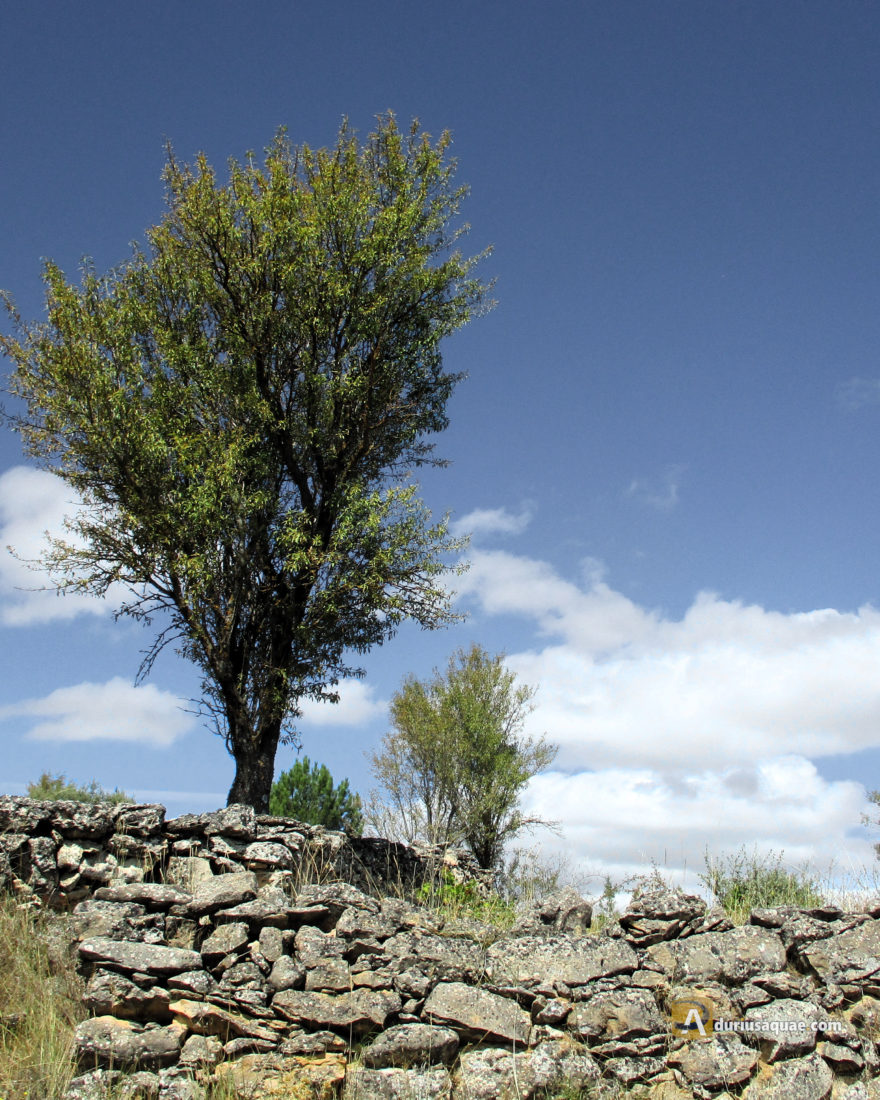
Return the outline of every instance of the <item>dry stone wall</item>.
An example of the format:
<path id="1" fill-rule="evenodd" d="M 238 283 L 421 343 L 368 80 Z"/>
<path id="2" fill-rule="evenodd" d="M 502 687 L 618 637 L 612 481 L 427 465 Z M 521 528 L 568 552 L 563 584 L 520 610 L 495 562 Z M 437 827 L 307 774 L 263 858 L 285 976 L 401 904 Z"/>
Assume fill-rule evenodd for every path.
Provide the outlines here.
<path id="1" fill-rule="evenodd" d="M 623 1090 L 656 1098 L 741 1096 L 754 1100 L 880 1100 L 880 902 L 856 914 L 833 908 L 756 910 L 740 928 L 697 897 L 659 887 L 638 893 L 622 918 L 597 933 L 590 930 L 590 904 L 567 891 L 526 912 L 508 932 L 471 920 L 453 922 L 401 898 L 400 883 L 411 885 L 436 868 L 440 856 L 255 815 L 241 807 L 165 822 L 162 807 L 91 807 L 0 798 L 0 870 L 10 888 L 68 908 L 90 1016 L 76 1030 L 81 1072 L 68 1093 L 70 1100 L 102 1100 L 114 1082 L 130 1100 L 202 1100 L 221 1081 L 237 1094 L 256 1099 L 322 1097 L 472 1100 L 617 1095 Z M 449 858 L 449 870 L 464 878 L 472 869 L 461 856 Z M 311 884 L 296 875 L 307 864 L 324 872 Z"/>

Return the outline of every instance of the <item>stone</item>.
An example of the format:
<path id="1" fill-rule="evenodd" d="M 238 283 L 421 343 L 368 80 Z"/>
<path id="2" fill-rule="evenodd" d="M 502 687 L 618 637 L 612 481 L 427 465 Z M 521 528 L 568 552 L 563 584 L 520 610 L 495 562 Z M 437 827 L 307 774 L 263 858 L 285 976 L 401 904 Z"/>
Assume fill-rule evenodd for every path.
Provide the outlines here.
<path id="1" fill-rule="evenodd" d="M 825 1100 L 830 1095 L 833 1084 L 833 1074 L 824 1060 L 818 1054 L 814 1053 L 807 1058 L 782 1061 L 774 1066 L 772 1074 L 767 1077 L 759 1077 L 751 1083 L 746 1094 L 749 1100 Z"/>
<path id="2" fill-rule="evenodd" d="M 208 965 L 212 965 L 229 954 L 233 954 L 241 951 L 247 947 L 249 940 L 249 932 L 248 925 L 242 922 L 221 925 L 214 930 L 201 945 L 200 952 L 201 957 Z"/>
<path id="3" fill-rule="evenodd" d="M 166 884 L 180 888 L 191 895 L 198 885 L 214 876 L 209 860 L 195 855 L 174 855 L 169 858 L 165 874 Z"/>
<path id="4" fill-rule="evenodd" d="M 181 1066 L 201 1067 L 205 1066 L 212 1067 L 216 1065 L 224 1058 L 224 1047 L 220 1040 L 214 1035 L 191 1034 L 186 1040 L 181 1051 L 179 1062 Z"/>
<path id="5" fill-rule="evenodd" d="M 191 898 L 191 894 L 171 885 L 141 882 L 122 885 L 116 885 L 98 888 L 93 894 L 94 899 L 121 903 L 129 902 L 141 905 L 148 909 L 164 909 L 176 904 L 187 904 Z"/>
<path id="6" fill-rule="evenodd" d="M 345 1095 L 360 1100 L 450 1100 L 452 1093 L 452 1081 L 447 1070 L 441 1067 L 429 1069 L 384 1068 L 380 1069 L 349 1067 L 345 1079 Z"/>
<path id="7" fill-rule="evenodd" d="M 305 990 L 310 991 L 342 992 L 353 987 L 349 965 L 344 959 L 330 959 L 323 963 L 308 969 L 305 978 Z"/>
<path id="8" fill-rule="evenodd" d="M 83 998 L 84 1005 L 96 1016 L 110 1015 L 122 1018 L 167 1021 L 170 1017 L 168 1006 L 170 998 L 168 992 L 160 987 L 154 986 L 144 989 L 122 975 L 111 971 L 97 970 L 90 979 Z"/>
<path id="9" fill-rule="evenodd" d="M 748 1034 L 759 1042 L 762 1056 L 766 1062 L 772 1063 L 782 1058 L 790 1058 L 808 1054 L 815 1048 L 817 1036 L 816 1026 L 824 1015 L 817 1006 L 809 1002 L 790 999 L 781 999 L 750 1009 L 745 1013 L 745 1021 L 751 1029 Z"/>
<path id="10" fill-rule="evenodd" d="M 116 941 L 101 936 L 82 941 L 78 949 L 81 957 L 86 960 L 114 966 L 127 971 L 140 971 L 152 974 L 171 974 L 195 969 L 201 967 L 201 956 L 193 951 L 150 944 Z"/>
<path id="11" fill-rule="evenodd" d="M 241 855 L 242 861 L 249 870 L 258 871 L 285 869 L 292 869 L 294 865 L 294 859 L 289 849 L 284 845 L 276 843 L 258 841 L 247 845 Z"/>
<path id="12" fill-rule="evenodd" d="M 798 959 L 825 983 L 861 982 L 880 973 L 880 921 L 871 921 L 832 937 L 807 944 L 798 950 Z"/>
<path id="13" fill-rule="evenodd" d="M 272 1002 L 273 1009 L 296 1024 L 309 1028 L 326 1028 L 351 1029 L 356 1034 L 384 1029 L 388 1017 L 400 1009 L 401 1003 L 399 996 L 393 992 L 358 989 L 338 995 L 333 995 L 287 989 L 276 994 Z"/>
<path id="14" fill-rule="evenodd" d="M 582 1039 L 591 1042 L 609 1038 L 625 1041 L 638 1037 L 652 1035 L 666 1030 L 666 1021 L 659 1011 L 655 999 L 649 991 L 638 989 L 621 989 L 614 991 L 597 993 L 586 1002 L 577 1004 L 573 1007 L 568 1019 L 568 1028 Z"/>
<path id="15" fill-rule="evenodd" d="M 153 1068 L 170 1064 L 177 1060 L 185 1034 L 185 1029 L 173 1024 L 166 1027 L 145 1027 L 111 1016 L 97 1016 L 78 1024 L 75 1030 L 75 1042 L 81 1066 L 98 1065 L 129 1068 L 136 1067 Z"/>
<path id="16" fill-rule="evenodd" d="M 302 989 L 305 981 L 306 971 L 304 966 L 299 962 L 285 955 L 277 959 L 272 968 L 267 980 L 269 985 L 276 991 L 288 989 Z"/>
<path id="17" fill-rule="evenodd" d="M 197 885 L 186 907 L 189 914 L 193 916 L 201 916 L 248 901 L 256 897 L 258 884 L 256 877 L 251 871 L 240 872 L 218 875 L 203 881 Z"/>
<path id="18" fill-rule="evenodd" d="M 118 903 L 87 898 L 77 904 L 73 912 L 73 922 L 77 937 L 85 939 L 96 937 L 142 941 L 146 938 L 153 938 L 152 933 L 160 937 L 164 926 L 161 914 L 146 915 L 144 907 L 134 903 Z"/>
<path id="19" fill-rule="evenodd" d="M 555 936 L 547 939 L 526 936 L 514 938 L 504 938 L 491 945 L 486 952 L 486 972 L 491 981 L 497 984 L 536 986 L 551 990 L 556 982 L 569 986 L 583 985 L 602 977 L 631 973 L 638 968 L 639 962 L 635 951 L 625 942 L 601 936 L 573 940 Z"/>
<path id="20" fill-rule="evenodd" d="M 531 1023 L 529 1015 L 513 1001 L 483 989 L 477 988 L 458 982 L 442 982 L 435 987 L 425 1003 L 422 1013 L 423 1020 L 432 1023 L 436 1021 L 448 1024 L 468 1037 L 484 1040 L 491 1037 L 502 1041 L 524 1045 L 528 1042 Z"/>
<path id="21" fill-rule="evenodd" d="M 596 1063 L 585 1050 L 567 1039 L 543 1041 L 531 1051 L 509 1051 L 487 1048 L 466 1051 L 461 1057 L 453 1095 L 456 1100 L 538 1100 L 555 1095 L 594 1096 L 601 1074 Z"/>
<path id="22" fill-rule="evenodd" d="M 277 1037 L 272 1030 L 257 1024 L 243 1017 L 212 1004 L 186 999 L 180 999 L 169 1004 L 169 1011 L 177 1024 L 197 1034 L 204 1035 L 212 1035 L 225 1042 L 232 1038 L 244 1037 L 273 1040 Z"/>
<path id="23" fill-rule="evenodd" d="M 401 1068 L 440 1063 L 449 1064 L 453 1062 L 458 1051 L 459 1041 L 457 1033 L 449 1028 L 417 1023 L 411 1023 L 391 1027 L 378 1036 L 363 1052 L 362 1060 L 365 1066 L 373 1068 L 396 1067 Z"/>
<path id="24" fill-rule="evenodd" d="M 202 999 L 216 992 L 219 988 L 218 984 L 212 976 L 204 970 L 199 969 L 185 972 L 170 976 L 167 980 L 168 989 L 175 992 L 175 996 L 179 997 L 181 993 L 188 994 L 194 999 Z"/>
<path id="25" fill-rule="evenodd" d="M 711 932 L 676 941 L 659 943 L 647 948 L 645 958 L 668 972 L 674 980 L 692 982 L 718 981 L 728 984 L 740 984 L 758 975 L 771 971 L 783 971 L 787 965 L 786 953 L 778 934 L 764 928 L 745 924 L 726 932 Z"/>
<path id="26" fill-rule="evenodd" d="M 265 960 L 272 965 L 284 954 L 284 947 L 283 938 L 279 929 L 273 926 L 265 926 L 260 929 L 258 939 L 260 952 Z"/>
<path id="27" fill-rule="evenodd" d="M 669 1054 L 666 1064 L 676 1069 L 686 1078 L 689 1084 L 713 1091 L 742 1085 L 750 1079 L 758 1062 L 758 1053 L 744 1044 L 738 1035 L 722 1033 L 704 1038 L 698 1038 L 685 1042 L 683 1046 Z"/>
<path id="28" fill-rule="evenodd" d="M 115 832 L 130 836 L 143 837 L 151 836 L 162 831 L 165 820 L 165 807 L 159 804 L 140 804 L 138 805 L 122 805 L 116 810 Z"/>
<path id="29" fill-rule="evenodd" d="M 344 883 L 320 884 L 308 885 L 298 892 L 294 900 L 294 905 L 298 908 L 314 906 L 322 906 L 329 910 L 332 920 L 337 920 L 347 908 L 352 907 L 376 914 L 379 910 L 379 903 L 373 898 L 350 884 Z"/>

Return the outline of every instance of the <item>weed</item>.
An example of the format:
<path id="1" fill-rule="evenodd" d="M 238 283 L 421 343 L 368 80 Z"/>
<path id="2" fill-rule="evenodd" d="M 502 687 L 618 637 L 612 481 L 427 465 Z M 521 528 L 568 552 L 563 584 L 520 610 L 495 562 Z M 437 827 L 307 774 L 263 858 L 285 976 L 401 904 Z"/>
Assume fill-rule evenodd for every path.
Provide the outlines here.
<path id="1" fill-rule="evenodd" d="M 707 851 L 705 855 L 706 871 L 698 876 L 735 923 L 744 923 L 753 908 L 772 908 L 787 905 L 809 908 L 823 904 L 824 900 L 817 881 L 807 868 L 789 869 L 783 863 L 783 852 L 760 855 L 756 848 L 750 853 L 743 847 L 738 853 L 714 860 Z"/>
<path id="2" fill-rule="evenodd" d="M 57 1100 L 63 1093 L 73 1074 L 73 1033 L 75 1024 L 86 1015 L 81 1006 L 82 986 L 72 967 L 54 958 L 48 943 L 55 938 L 49 926 L 52 917 L 26 906 L 7 893 L 0 893 L 0 1095 L 6 1100 L 21 1100 L 38 1097 L 42 1100 Z"/>

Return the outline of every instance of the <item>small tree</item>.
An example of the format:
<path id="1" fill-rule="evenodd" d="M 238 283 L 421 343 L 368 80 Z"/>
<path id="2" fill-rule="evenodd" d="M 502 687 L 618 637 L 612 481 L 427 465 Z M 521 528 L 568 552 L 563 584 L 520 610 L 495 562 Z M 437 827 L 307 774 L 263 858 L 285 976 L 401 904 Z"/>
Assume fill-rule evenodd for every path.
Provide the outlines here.
<path id="1" fill-rule="evenodd" d="M 448 591 L 440 582 L 445 553 L 461 548 L 443 521 L 434 525 L 408 477 L 414 467 L 433 461 L 429 436 L 447 427 L 446 403 L 460 376 L 443 371 L 439 344 L 479 310 L 484 289 L 454 245 L 462 188 L 453 186 L 447 134 L 435 144 L 414 124 L 407 135 L 387 116 L 362 147 L 345 125 L 333 149 L 294 148 L 279 132 L 261 168 L 253 156 L 231 166 L 229 183 L 221 186 L 203 155 L 189 168 L 170 156 L 165 174 L 169 211 L 148 234 L 148 248 L 105 277 L 86 266 L 81 286 L 70 285 L 57 265 L 45 264 L 48 322 L 26 324 L 7 300 L 19 337 L 0 336 L 0 348 L 15 362 L 10 391 L 26 403 L 26 413 L 13 420 L 31 456 L 66 481 L 85 503 L 69 525 L 72 538 L 55 542 L 45 560 L 59 588 L 101 595 L 122 584 L 131 594 L 121 611 L 149 624 L 158 615 L 159 631 L 140 669 L 145 676 L 160 650 L 171 641 L 202 670 L 202 706 L 234 758 L 237 771 L 228 798 L 267 811 L 277 745 L 296 739 L 293 724 L 303 697 L 335 699 L 339 678 L 363 672 L 349 660 L 390 637 L 407 618 L 431 629 L 452 621 Z"/>
<path id="2" fill-rule="evenodd" d="M 350 791 L 347 778 L 336 787 L 327 766 L 310 763 L 308 756 L 295 762 L 290 769 L 280 774 L 270 790 L 269 813 L 339 830 L 344 829 L 359 836 L 364 830 L 360 796 Z"/>
<path id="3" fill-rule="evenodd" d="M 450 658 L 445 675 L 436 670 L 430 682 L 408 677 L 391 702 L 392 729 L 384 737 L 381 751 L 371 756 L 373 771 L 385 790 L 404 836 L 409 840 L 440 844 L 466 843 L 484 869 L 497 867 L 505 842 L 529 826 L 547 822 L 523 815 L 517 804 L 530 778 L 550 765 L 558 751 L 541 737 L 538 741 L 521 735 L 522 724 L 532 709 L 533 687 L 517 686 L 514 675 L 504 668 L 504 654 L 492 656 L 475 644 L 467 651 L 459 650 Z"/>

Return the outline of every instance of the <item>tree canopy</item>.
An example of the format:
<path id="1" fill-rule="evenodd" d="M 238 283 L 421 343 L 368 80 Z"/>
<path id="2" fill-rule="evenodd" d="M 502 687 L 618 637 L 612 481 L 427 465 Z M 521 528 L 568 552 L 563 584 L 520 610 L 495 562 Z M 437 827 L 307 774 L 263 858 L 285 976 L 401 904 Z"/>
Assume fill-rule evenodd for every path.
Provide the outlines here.
<path id="1" fill-rule="evenodd" d="M 528 826 L 547 823 L 523 814 L 518 803 L 530 778 L 551 764 L 558 750 L 543 738 L 535 739 L 522 735 L 522 725 L 532 709 L 533 687 L 517 685 L 515 676 L 504 665 L 504 654 L 491 655 L 476 644 L 468 650 L 459 650 L 450 658 L 445 672 L 436 671 L 428 682 L 409 676 L 390 702 L 391 730 L 385 735 L 380 751 L 372 755 L 373 771 L 390 798 L 390 806 L 404 840 L 448 845 L 466 843 L 484 869 L 498 866 L 506 842 Z"/>
<path id="2" fill-rule="evenodd" d="M 350 790 L 348 780 L 344 779 L 336 786 L 327 766 L 311 763 L 306 755 L 286 771 L 282 772 L 272 786 L 269 804 L 270 814 L 293 818 L 303 822 L 322 825 L 335 830 L 346 829 L 357 836 L 364 830 L 360 796 Z"/>
<path id="3" fill-rule="evenodd" d="M 453 227 L 465 189 L 454 186 L 447 134 L 434 142 L 415 125 L 403 133 L 389 114 L 362 145 L 344 124 L 332 149 L 293 147 L 281 131 L 260 166 L 254 156 L 230 164 L 228 183 L 220 184 L 204 155 L 187 167 L 169 153 L 165 175 L 168 211 L 128 261 L 104 276 L 87 266 L 76 286 L 51 261 L 44 266 L 48 322 L 26 324 L 6 298 L 18 332 L 0 343 L 15 365 L 10 388 L 27 406 L 14 421 L 32 458 L 67 481 L 83 501 L 67 539 L 55 542 L 45 558 L 59 587 L 103 595 L 118 581 L 130 592 L 121 612 L 159 626 L 140 671 L 145 676 L 162 647 L 172 643 L 202 671 L 201 708 L 224 739 L 237 767 L 229 799 L 267 809 L 278 742 L 293 739 L 303 697 L 333 699 L 340 678 L 361 673 L 352 657 L 389 638 L 405 618 L 434 629 L 454 617 L 440 579 L 446 553 L 460 548 L 443 520 L 433 523 L 408 475 L 433 459 L 429 436 L 447 427 L 446 403 L 460 375 L 444 371 L 439 344 L 483 307 L 485 288 L 454 244 L 462 229 Z"/>

